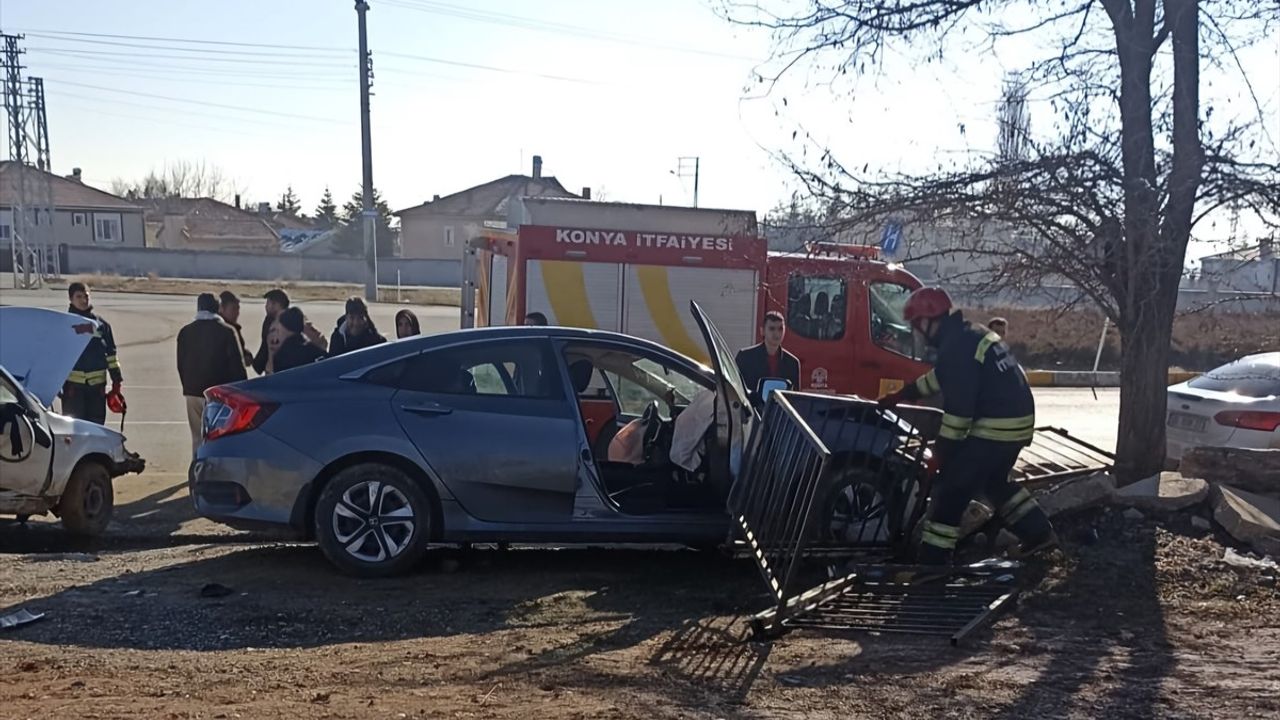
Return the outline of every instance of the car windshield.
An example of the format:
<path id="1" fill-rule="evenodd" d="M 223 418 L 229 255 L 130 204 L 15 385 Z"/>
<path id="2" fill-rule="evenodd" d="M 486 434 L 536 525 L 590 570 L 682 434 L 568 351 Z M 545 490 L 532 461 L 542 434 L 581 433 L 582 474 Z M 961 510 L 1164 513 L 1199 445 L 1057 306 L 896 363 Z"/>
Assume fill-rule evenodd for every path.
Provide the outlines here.
<path id="1" fill-rule="evenodd" d="M 1188 384 L 1191 388 L 1210 391 L 1232 393 L 1251 398 L 1262 398 L 1280 395 L 1280 352 L 1249 356 L 1219 367 L 1191 380 Z"/>

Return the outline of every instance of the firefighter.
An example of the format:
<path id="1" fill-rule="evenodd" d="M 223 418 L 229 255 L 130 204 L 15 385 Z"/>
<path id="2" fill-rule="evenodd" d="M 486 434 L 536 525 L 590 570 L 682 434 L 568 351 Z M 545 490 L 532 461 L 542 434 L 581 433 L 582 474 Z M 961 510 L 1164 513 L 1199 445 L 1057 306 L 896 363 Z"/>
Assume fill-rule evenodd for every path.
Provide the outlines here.
<path id="1" fill-rule="evenodd" d="M 1055 546 L 1056 538 L 1048 518 L 1027 491 L 1008 479 L 1022 448 L 1030 443 L 1034 430 L 1034 401 L 1025 374 L 998 335 L 983 327 L 965 321 L 944 290 L 924 287 L 913 292 L 905 304 L 904 317 L 937 351 L 936 367 L 906 387 L 879 400 L 882 407 L 891 407 L 942 392 L 944 417 L 930 464 L 935 475 L 929 519 L 924 524 L 919 555 L 920 563 L 949 564 L 960 535 L 961 520 L 971 500 L 982 495 L 993 504 L 999 518 L 1022 542 L 1012 554 L 1021 558 Z"/>
<path id="2" fill-rule="evenodd" d="M 87 287 L 82 282 L 73 282 L 67 287 L 70 303 L 69 312 L 96 321 L 96 329 L 64 385 L 62 396 L 62 410 L 65 415 L 105 425 L 106 418 L 107 392 L 106 387 L 109 376 L 112 385 L 111 394 L 119 395 L 122 385 L 122 376 L 115 343 L 110 325 L 106 321 L 94 314 Z"/>

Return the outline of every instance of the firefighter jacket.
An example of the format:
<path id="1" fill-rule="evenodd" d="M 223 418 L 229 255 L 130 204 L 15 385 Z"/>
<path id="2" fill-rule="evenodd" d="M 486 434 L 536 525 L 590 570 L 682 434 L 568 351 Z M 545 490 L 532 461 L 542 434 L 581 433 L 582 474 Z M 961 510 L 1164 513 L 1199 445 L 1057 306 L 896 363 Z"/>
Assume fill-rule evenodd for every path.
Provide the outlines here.
<path id="1" fill-rule="evenodd" d="M 67 383 L 91 386 L 105 386 L 109 375 L 114 385 L 123 381 L 117 355 L 117 350 L 110 325 L 104 320 L 93 313 L 92 307 L 84 311 L 79 311 L 73 306 L 67 311 L 96 321 L 97 325 L 92 337 L 82 353 L 67 379 Z"/>
<path id="2" fill-rule="evenodd" d="M 942 393 L 944 415 L 938 443 L 939 450 L 945 455 L 949 447 L 970 437 L 1022 445 L 1029 444 L 1034 434 L 1035 417 L 1034 400 L 1024 372 L 998 334 L 966 321 L 958 310 L 943 319 L 937 342 L 937 361 L 934 368 L 903 390 L 903 397 L 909 401 Z"/>

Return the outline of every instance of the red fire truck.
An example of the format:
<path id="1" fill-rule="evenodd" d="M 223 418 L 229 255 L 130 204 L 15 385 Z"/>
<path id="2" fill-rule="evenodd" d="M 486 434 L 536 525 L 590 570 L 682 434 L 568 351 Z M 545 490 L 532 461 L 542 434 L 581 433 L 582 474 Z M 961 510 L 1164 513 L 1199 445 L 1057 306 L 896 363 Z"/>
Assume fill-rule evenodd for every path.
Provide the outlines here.
<path id="1" fill-rule="evenodd" d="M 773 309 L 786 317 L 787 331 L 784 347 L 801 359 L 801 389 L 876 397 L 925 372 L 924 351 L 901 316 L 906 297 L 922 283 L 902 268 L 879 260 L 877 248 L 818 242 L 797 253 L 770 253 L 758 230 L 754 212 L 597 202 L 555 198 L 519 198 L 510 211 L 509 229 L 489 229 L 471 243 L 465 264 L 462 327 L 521 323 L 528 312 L 541 312 L 554 324 L 617 331 L 650 339 L 706 362 L 696 326 L 688 311 L 690 300 L 697 300 L 730 343 L 742 348 L 760 341 L 760 318 Z"/>

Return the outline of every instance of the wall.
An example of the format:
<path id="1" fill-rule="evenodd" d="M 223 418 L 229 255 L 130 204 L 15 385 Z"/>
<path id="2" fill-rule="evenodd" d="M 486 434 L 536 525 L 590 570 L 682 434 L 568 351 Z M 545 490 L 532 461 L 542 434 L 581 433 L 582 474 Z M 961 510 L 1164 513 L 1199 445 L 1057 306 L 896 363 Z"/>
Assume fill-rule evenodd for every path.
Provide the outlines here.
<path id="1" fill-rule="evenodd" d="M 937 284 L 950 294 L 957 304 L 968 307 L 985 308 L 1011 308 L 1034 309 L 1063 307 L 1075 301 L 1090 307 L 1094 303 L 1072 286 L 1044 285 L 1034 289 L 1012 289 L 995 291 L 972 285 L 942 282 Z M 1177 308 L 1180 313 L 1210 308 L 1217 312 L 1234 313 L 1258 313 L 1280 311 L 1280 296 L 1268 293 L 1231 291 L 1223 289 L 1203 289 L 1184 287 L 1179 290 Z"/>
<path id="2" fill-rule="evenodd" d="M 414 258 L 460 260 L 467 242 L 483 230 L 483 221 L 474 217 L 452 216 L 445 216 L 422 212 L 409 211 L 401 215 L 401 255 L 406 258 Z M 444 231 L 445 227 L 453 227 L 454 243 L 451 247 L 444 244 Z"/>
<path id="3" fill-rule="evenodd" d="M 91 246 L 69 246 L 63 274 L 82 274 L 99 273 L 126 276 L 145 276 L 153 273 L 159 277 L 267 281 L 277 280 L 361 283 L 364 278 L 364 260 L 359 258 L 327 257 L 171 249 Z M 445 260 L 389 258 L 378 260 L 379 284 L 395 285 L 398 269 L 402 285 L 459 287 L 461 279 L 461 259 Z"/>

